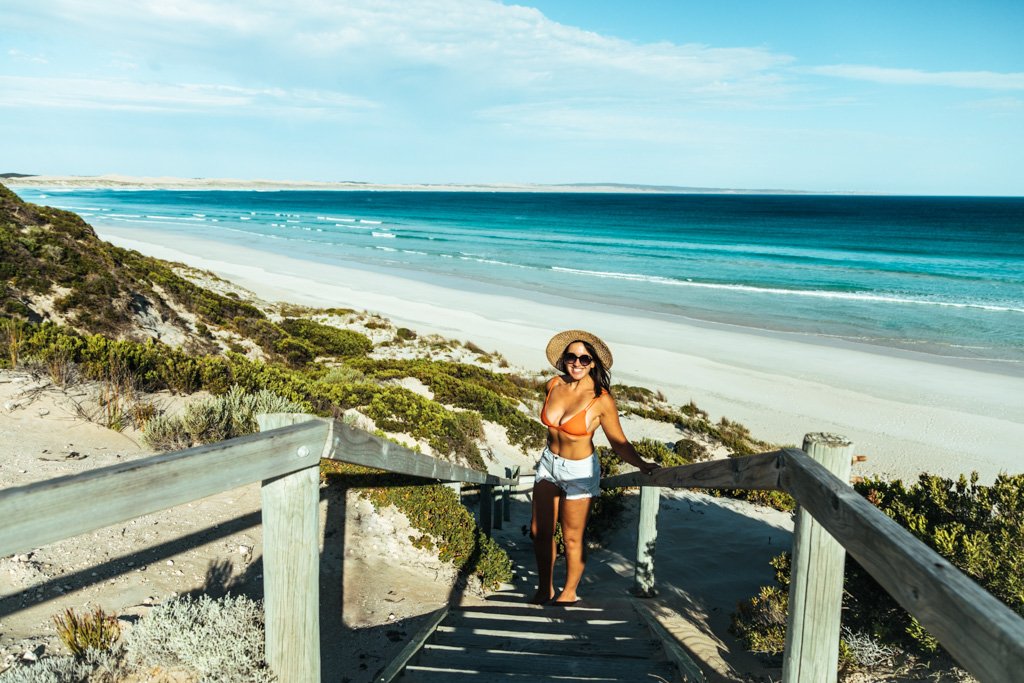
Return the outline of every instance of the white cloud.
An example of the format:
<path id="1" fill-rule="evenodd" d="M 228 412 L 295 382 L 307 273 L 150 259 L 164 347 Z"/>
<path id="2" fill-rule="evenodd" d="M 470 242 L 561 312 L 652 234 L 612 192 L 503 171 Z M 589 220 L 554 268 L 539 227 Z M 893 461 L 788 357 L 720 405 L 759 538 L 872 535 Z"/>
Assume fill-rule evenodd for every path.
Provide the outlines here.
<path id="1" fill-rule="evenodd" d="M 965 109 L 969 109 L 985 111 L 998 114 L 1007 114 L 1024 112 L 1024 99 L 1017 97 L 999 97 L 980 100 L 964 103 L 961 107 Z"/>
<path id="2" fill-rule="evenodd" d="M 807 68 L 807 72 L 826 76 L 896 85 L 917 85 L 999 90 L 1024 90 L 1024 73 L 1015 72 L 1003 73 L 988 71 L 959 71 L 931 72 L 913 69 L 890 68 L 860 65 L 832 65 Z"/>
<path id="3" fill-rule="evenodd" d="M 536 9 L 488 0 L 313 0 L 290 4 L 270 0 L 146 0 L 142 2 L 95 2 L 91 0 L 59 0 L 45 6 L 54 22 L 75 22 L 97 34 L 112 33 L 153 51 L 155 60 L 174 46 L 189 48 L 175 56 L 180 60 L 205 60 L 204 67 L 247 74 L 270 58 L 286 69 L 306 70 L 310 78 L 386 78 L 393 76 L 451 79 L 465 92 L 503 93 L 516 98 L 531 97 L 545 98 L 556 92 L 566 96 L 604 93 L 619 88 L 626 94 L 658 88 L 676 92 L 706 89 L 728 82 L 728 97 L 749 97 L 747 83 L 755 82 L 758 97 L 774 84 L 764 76 L 793 61 L 790 57 L 759 48 L 716 48 L 695 44 L 679 45 L 666 42 L 642 44 L 590 32 L 550 20 Z"/>
<path id="4" fill-rule="evenodd" d="M 7 53 L 9 57 L 18 61 L 25 61 L 40 64 L 47 64 L 49 63 L 47 59 L 40 56 L 28 54 L 12 47 Z"/>
<path id="5" fill-rule="evenodd" d="M 370 101 L 329 92 L 298 89 L 289 90 L 276 88 L 256 89 L 214 84 L 179 84 L 145 83 L 121 79 L 43 78 L 0 76 L 0 107 L 49 107 L 87 109 L 216 113 L 230 110 L 232 114 L 265 115 L 300 113 L 331 116 L 367 110 L 376 106 Z"/>

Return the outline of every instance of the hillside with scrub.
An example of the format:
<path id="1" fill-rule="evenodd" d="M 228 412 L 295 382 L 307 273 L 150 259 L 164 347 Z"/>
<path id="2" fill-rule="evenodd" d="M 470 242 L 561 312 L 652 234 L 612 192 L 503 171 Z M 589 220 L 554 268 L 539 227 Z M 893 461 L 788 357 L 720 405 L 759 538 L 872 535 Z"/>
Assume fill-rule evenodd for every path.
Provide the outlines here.
<path id="1" fill-rule="evenodd" d="M 536 415 L 543 396 L 543 377 L 533 370 L 513 367 L 496 351 L 486 351 L 472 342 L 419 334 L 345 301 L 334 308 L 318 309 L 264 301 L 215 275 L 107 244 L 74 213 L 26 203 L 0 184 L 0 267 L 4 285 L 0 326 L 0 370 L 24 388 L 7 394 L 4 411 L 44 410 L 36 400 L 44 394 L 82 421 L 135 443 L 132 455 L 178 450 L 256 431 L 254 415 L 263 412 L 302 412 L 339 419 L 425 454 L 503 475 L 506 467 L 528 469 L 546 439 Z M 924 476 L 915 485 L 871 480 L 857 485 L 863 495 L 1023 615 L 1024 477 L 1006 475 L 991 486 Z M 451 570 L 450 579 L 485 591 L 510 580 L 513 571 L 506 551 L 481 532 L 457 493 L 445 486 L 398 486 L 372 472 L 338 462 L 322 463 L 324 490 L 357 495 L 367 520 L 391 510 L 386 533 L 410 539 L 410 547 Z M 618 385 L 612 388 L 641 456 L 671 467 L 721 457 L 739 457 L 775 448 L 727 417 L 714 420 L 693 402 L 673 407 L 656 389 Z M 949 667 L 935 641 L 879 590 L 852 559 L 848 564 L 842 667 L 849 676 L 874 668 L 898 673 L 934 663 Z M 784 641 L 788 556 L 782 553 L 773 562 L 779 581 L 742 601 L 732 619 L 734 636 L 767 661 L 775 661 Z M 594 544 L 619 526 L 628 495 L 618 490 L 603 495 L 594 512 Z M 783 510 L 792 509 L 793 500 L 779 492 L 729 491 L 724 495 Z M 30 476 L 19 463 L 17 473 L 2 468 L 3 487 L 23 484 Z M 602 470 L 607 475 L 617 469 L 614 456 L 601 448 Z M 12 564 L 19 572 L 32 558 Z"/>

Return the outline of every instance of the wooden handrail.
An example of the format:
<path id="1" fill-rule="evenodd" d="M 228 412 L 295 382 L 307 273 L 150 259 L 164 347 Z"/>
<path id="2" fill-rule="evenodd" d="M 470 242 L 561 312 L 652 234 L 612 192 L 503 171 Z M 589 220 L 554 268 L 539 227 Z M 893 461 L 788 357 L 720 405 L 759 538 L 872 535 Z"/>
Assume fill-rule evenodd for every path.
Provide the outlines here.
<path id="1" fill-rule="evenodd" d="M 982 681 L 1016 681 L 1024 670 L 1024 619 L 852 489 L 798 449 L 785 449 L 785 465 L 782 469 L 782 485 L 876 580 L 946 648 L 961 665 Z"/>
<path id="2" fill-rule="evenodd" d="M 488 493 L 493 486 L 517 484 L 517 478 L 500 477 L 442 461 L 367 434 L 339 421 L 298 414 L 259 415 L 262 432 L 209 445 L 148 457 L 99 469 L 0 491 L 0 556 L 17 553 L 258 481 L 262 482 L 261 494 L 264 535 L 264 580 L 267 663 L 283 683 L 316 683 L 320 676 L 318 575 L 319 553 L 318 511 L 320 459 L 328 458 L 426 479 L 423 484 L 439 481 L 476 483 Z M 488 498 L 484 506 L 489 514 L 491 504 Z"/>
<path id="3" fill-rule="evenodd" d="M 951 653 L 958 663 L 983 682 L 999 683 L 1017 679 L 1024 670 L 1024 619 L 865 499 L 849 485 L 799 449 L 787 448 L 755 455 L 663 469 L 650 476 L 634 472 L 601 479 L 602 487 L 728 488 L 780 490 L 786 492 L 846 549 L 873 577 Z M 654 530 L 647 530 L 651 543 L 638 542 L 638 566 L 645 563 L 647 572 L 652 574 Z M 791 680 L 817 681 L 797 676 Z M 652 577 L 645 585 L 654 586 Z"/>
<path id="4" fill-rule="evenodd" d="M 518 482 L 518 478 L 505 478 L 447 462 L 412 450 L 406 447 L 381 438 L 336 420 L 334 424 L 332 441 L 328 452 L 324 454 L 324 458 L 388 471 L 394 473 L 426 478 L 444 482 L 456 482 L 492 485 L 511 485 Z"/>
<path id="5" fill-rule="evenodd" d="M 320 422 L 310 422 L 260 434 L 253 434 L 214 444 L 154 456 L 0 491 L 0 556 L 17 553 L 247 484 L 272 478 L 317 465 L 327 438 L 328 426 Z"/>
<path id="6" fill-rule="evenodd" d="M 780 470 L 783 464 L 783 450 L 778 450 L 754 455 L 702 462 L 688 465 L 660 469 L 651 475 L 634 472 L 603 478 L 600 483 L 603 488 L 650 486 L 670 488 L 709 488 L 775 490 L 779 489 Z"/>

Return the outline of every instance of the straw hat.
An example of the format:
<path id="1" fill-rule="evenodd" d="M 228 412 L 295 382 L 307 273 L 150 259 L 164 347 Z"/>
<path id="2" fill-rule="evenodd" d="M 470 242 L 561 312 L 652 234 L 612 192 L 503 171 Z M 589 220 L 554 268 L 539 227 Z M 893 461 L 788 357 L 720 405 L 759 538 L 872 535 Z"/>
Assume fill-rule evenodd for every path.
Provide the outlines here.
<path id="1" fill-rule="evenodd" d="M 546 347 L 546 355 L 551 365 L 556 367 L 567 346 L 576 341 L 583 341 L 589 343 L 594 349 L 605 369 L 610 369 L 613 362 L 612 354 L 607 345 L 597 336 L 582 330 L 567 330 L 558 333 L 551 338 Z"/>

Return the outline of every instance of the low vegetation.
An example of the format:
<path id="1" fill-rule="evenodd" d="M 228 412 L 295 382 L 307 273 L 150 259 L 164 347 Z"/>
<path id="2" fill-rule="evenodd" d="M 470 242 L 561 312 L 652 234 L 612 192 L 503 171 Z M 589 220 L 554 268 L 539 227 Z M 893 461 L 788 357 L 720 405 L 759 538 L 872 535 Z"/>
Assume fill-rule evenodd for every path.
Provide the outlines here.
<path id="1" fill-rule="evenodd" d="M 173 416 L 162 415 L 149 420 L 144 429 L 144 439 L 152 447 L 160 451 L 182 450 L 199 444 L 213 443 L 258 431 L 256 415 L 263 413 L 294 412 L 309 412 L 309 408 L 303 404 L 282 397 L 266 389 L 247 394 L 241 387 L 235 385 L 224 395 L 189 403 L 181 415 Z"/>
<path id="2" fill-rule="evenodd" d="M 229 596 L 219 599 L 181 597 L 158 605 L 136 622 L 121 639 L 116 619 L 98 608 L 92 613 L 77 615 L 71 609 L 54 619 L 62 639 L 72 652 L 71 656 L 45 657 L 35 664 L 14 666 L 0 674 L 0 683 L 114 683 L 118 681 L 179 680 L 225 683 L 269 683 L 275 680 L 264 659 L 263 605 L 243 596 Z"/>
<path id="3" fill-rule="evenodd" d="M 74 657 L 83 658 L 89 650 L 110 651 L 120 636 L 121 630 L 116 615 L 109 615 L 97 606 L 93 611 L 80 614 L 70 607 L 53 619 L 60 640 Z"/>
<path id="4" fill-rule="evenodd" d="M 1016 612 L 1024 617 L 1024 475 L 1000 475 L 992 485 L 979 485 L 977 475 L 952 479 L 922 474 L 912 486 L 899 481 L 869 480 L 855 484 L 856 491 Z M 844 666 L 856 669 L 857 663 L 852 648 L 870 642 L 876 650 L 897 650 L 916 658 L 943 654 L 936 640 L 886 593 L 854 559 L 847 558 L 842 620 L 847 633 Z M 776 572 L 776 585 L 763 587 L 758 595 L 741 604 L 733 617 L 733 630 L 752 651 L 780 654 L 784 644 L 790 565 L 788 552 L 771 560 Z"/>
<path id="5" fill-rule="evenodd" d="M 505 551 L 479 529 L 472 514 L 461 502 L 457 493 L 449 487 L 438 485 L 424 485 L 418 480 L 345 463 L 325 460 L 321 462 L 321 472 L 328 484 L 341 488 L 358 487 L 366 489 L 367 494 L 376 507 L 394 506 L 405 515 L 421 535 L 409 538 L 417 547 L 437 550 L 439 559 L 451 562 L 463 574 L 476 576 L 484 587 L 493 588 L 512 579 L 511 561 Z"/>

